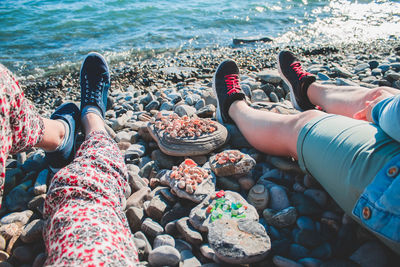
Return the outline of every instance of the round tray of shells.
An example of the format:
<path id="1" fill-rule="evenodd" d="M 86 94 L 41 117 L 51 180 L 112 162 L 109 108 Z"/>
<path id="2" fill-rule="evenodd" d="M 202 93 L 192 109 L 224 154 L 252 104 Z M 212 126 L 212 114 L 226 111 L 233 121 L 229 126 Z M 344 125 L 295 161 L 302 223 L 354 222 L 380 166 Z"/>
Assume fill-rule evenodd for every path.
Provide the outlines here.
<path id="1" fill-rule="evenodd" d="M 173 156 L 191 156 L 204 155 L 209 153 L 224 144 L 228 135 L 227 129 L 219 123 L 210 119 L 199 118 L 195 116 L 191 117 L 186 116 L 180 117 L 176 114 L 165 115 L 159 113 L 149 121 L 148 127 L 149 131 L 153 138 L 164 153 Z"/>

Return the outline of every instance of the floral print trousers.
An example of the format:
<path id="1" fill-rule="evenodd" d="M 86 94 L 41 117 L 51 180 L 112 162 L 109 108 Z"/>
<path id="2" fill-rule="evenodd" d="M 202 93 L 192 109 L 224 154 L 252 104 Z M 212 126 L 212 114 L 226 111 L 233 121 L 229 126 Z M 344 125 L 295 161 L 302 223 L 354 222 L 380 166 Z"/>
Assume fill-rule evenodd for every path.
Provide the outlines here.
<path id="1" fill-rule="evenodd" d="M 47 220 L 43 235 L 46 246 L 47 258 L 45 265 L 50 266 L 135 266 L 138 261 L 138 256 L 124 210 L 125 200 L 125 188 L 127 188 L 127 169 L 119 149 L 114 141 L 104 131 L 90 133 L 77 152 L 74 161 L 56 173 L 51 182 L 44 206 L 44 216 Z M 16 153 L 31 148 L 41 141 L 44 132 L 43 121 L 23 94 L 16 81 L 8 70 L 0 64 L 0 120 L 1 126 L 0 139 L 1 143 L 0 152 L 0 192 L 2 197 L 5 175 L 5 164 L 8 154 Z"/>

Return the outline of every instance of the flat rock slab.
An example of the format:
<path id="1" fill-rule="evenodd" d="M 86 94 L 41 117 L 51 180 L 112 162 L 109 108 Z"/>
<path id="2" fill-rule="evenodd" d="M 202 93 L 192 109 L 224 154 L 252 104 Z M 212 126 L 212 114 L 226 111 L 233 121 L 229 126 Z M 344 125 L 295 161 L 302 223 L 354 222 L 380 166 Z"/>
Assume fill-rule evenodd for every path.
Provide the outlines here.
<path id="1" fill-rule="evenodd" d="M 150 123 L 147 126 L 150 134 L 157 143 L 159 147 L 162 152 L 168 155 L 175 156 L 195 156 L 208 154 L 225 143 L 228 136 L 227 129 L 222 125 L 216 122 L 215 123 L 217 127 L 216 131 L 212 133 L 204 134 L 198 137 L 186 137 L 182 138 L 178 137 L 172 137 L 163 130 L 159 131 L 154 127 L 154 124 Z"/>
<path id="2" fill-rule="evenodd" d="M 212 223 L 212 213 L 206 210 L 211 206 L 215 207 L 217 202 L 217 198 L 211 200 L 211 194 L 204 199 L 201 203 L 191 210 L 189 217 L 191 225 L 202 232 L 208 232 L 209 228 Z M 258 221 L 259 216 L 255 208 L 251 205 L 239 194 L 235 192 L 229 191 L 225 191 L 225 199 L 229 199 L 230 202 L 235 203 L 240 203 L 244 206 L 247 206 L 247 209 L 244 209 L 243 214 L 245 215 L 245 219 L 254 221 Z M 216 219 L 216 221 L 223 219 L 235 220 L 239 220 L 241 218 L 232 217 L 231 213 L 225 212 L 218 212 L 223 216 L 219 219 Z"/>
<path id="3" fill-rule="evenodd" d="M 208 196 L 215 192 L 215 186 L 216 180 L 215 176 L 211 173 L 208 178 L 204 179 L 202 183 L 198 184 L 196 190 L 191 194 L 182 189 L 178 188 L 178 180 L 169 178 L 172 171 L 167 171 L 160 179 L 161 185 L 168 185 L 171 189 L 172 192 L 176 194 L 180 198 L 182 198 L 190 200 L 196 203 L 200 203 L 202 201 Z"/>
<path id="4" fill-rule="evenodd" d="M 228 176 L 244 174 L 248 173 L 253 169 L 256 164 L 256 162 L 252 157 L 247 154 L 243 153 L 238 150 L 226 150 L 222 152 L 222 153 L 226 154 L 234 151 L 238 153 L 243 156 L 240 160 L 236 162 L 232 162 L 228 160 L 227 162 L 223 164 L 219 164 L 217 159 L 216 158 L 218 154 L 214 155 L 215 156 L 210 157 L 209 161 L 211 169 L 217 176 L 224 176 L 224 177 Z"/>
<path id="5" fill-rule="evenodd" d="M 259 261 L 265 258 L 268 254 L 271 248 L 271 244 L 270 239 L 262 225 L 255 221 L 242 219 L 243 220 L 236 220 L 222 219 L 216 221 L 210 225 L 208 236 L 210 246 L 214 251 L 219 260 L 233 264 L 247 264 Z"/>

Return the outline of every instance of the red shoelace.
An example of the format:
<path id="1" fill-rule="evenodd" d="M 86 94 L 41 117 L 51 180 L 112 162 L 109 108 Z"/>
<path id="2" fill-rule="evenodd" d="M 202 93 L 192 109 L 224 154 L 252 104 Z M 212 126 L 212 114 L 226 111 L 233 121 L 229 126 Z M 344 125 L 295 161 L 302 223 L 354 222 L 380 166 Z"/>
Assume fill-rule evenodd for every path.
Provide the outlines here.
<path id="1" fill-rule="evenodd" d="M 296 73 L 299 78 L 299 80 L 305 76 L 311 75 L 311 74 L 303 70 L 300 62 L 296 61 L 289 65 L 291 66 Z"/>
<path id="2" fill-rule="evenodd" d="M 226 84 L 227 84 L 228 91 L 227 93 L 229 96 L 235 93 L 240 93 L 241 89 L 239 82 L 239 79 L 237 74 L 229 74 L 231 75 L 226 75 L 224 76 Z"/>

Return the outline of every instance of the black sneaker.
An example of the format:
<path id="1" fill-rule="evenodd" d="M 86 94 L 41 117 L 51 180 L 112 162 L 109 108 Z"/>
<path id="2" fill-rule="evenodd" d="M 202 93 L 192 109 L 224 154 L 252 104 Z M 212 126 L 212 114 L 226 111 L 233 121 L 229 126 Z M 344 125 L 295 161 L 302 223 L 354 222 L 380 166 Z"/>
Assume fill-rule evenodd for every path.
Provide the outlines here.
<path id="1" fill-rule="evenodd" d="M 45 153 L 50 166 L 53 170 L 61 168 L 69 164 L 73 159 L 75 155 L 76 149 L 76 139 L 80 124 L 80 111 L 78 107 L 73 103 L 64 103 L 56 109 L 54 113 L 51 115 L 50 119 L 55 120 L 63 120 L 69 128 L 69 135 L 64 138 L 66 138 L 65 142 L 62 147 L 58 150 L 53 152 L 47 152 Z"/>
<path id="2" fill-rule="evenodd" d="M 288 51 L 281 51 L 278 56 L 278 69 L 283 79 L 288 86 L 290 90 L 290 95 L 291 101 L 294 107 L 299 110 L 303 111 L 306 110 L 313 109 L 316 107 L 310 101 L 307 95 L 307 90 L 311 83 L 315 82 L 316 78 L 311 74 L 303 70 L 301 64 L 298 59 L 295 55 Z"/>
<path id="3" fill-rule="evenodd" d="M 104 119 L 107 104 L 107 100 L 108 90 L 110 86 L 110 78 L 109 69 L 107 64 L 105 60 L 100 54 L 94 52 L 90 52 L 86 57 L 82 64 L 80 72 L 81 100 L 81 112 L 85 106 L 89 105 L 93 106 L 98 107 L 101 114 Z"/>
<path id="4" fill-rule="evenodd" d="M 217 98 L 217 120 L 221 123 L 231 123 L 233 122 L 228 113 L 230 105 L 237 100 L 245 100 L 245 95 L 240 86 L 239 79 L 239 68 L 233 60 L 224 60 L 218 67 L 215 74 L 213 80 L 213 87 L 215 94 Z"/>

